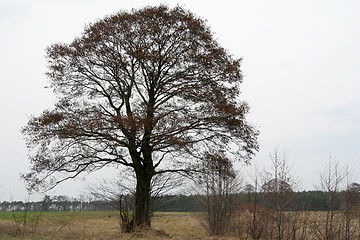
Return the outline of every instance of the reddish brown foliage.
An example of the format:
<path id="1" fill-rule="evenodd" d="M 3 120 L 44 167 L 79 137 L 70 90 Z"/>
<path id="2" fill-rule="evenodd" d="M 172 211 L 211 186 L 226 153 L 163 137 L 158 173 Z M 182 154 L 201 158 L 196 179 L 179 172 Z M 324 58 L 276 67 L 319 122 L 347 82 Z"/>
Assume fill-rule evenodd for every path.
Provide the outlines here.
<path id="1" fill-rule="evenodd" d="M 275 218 L 276 213 L 274 210 L 270 209 L 269 209 L 258 204 L 250 203 L 252 202 L 248 202 L 241 205 L 241 209 L 246 211 L 251 214 L 255 213 L 262 217 L 262 218 L 266 218 L 264 217 L 271 219 Z"/>

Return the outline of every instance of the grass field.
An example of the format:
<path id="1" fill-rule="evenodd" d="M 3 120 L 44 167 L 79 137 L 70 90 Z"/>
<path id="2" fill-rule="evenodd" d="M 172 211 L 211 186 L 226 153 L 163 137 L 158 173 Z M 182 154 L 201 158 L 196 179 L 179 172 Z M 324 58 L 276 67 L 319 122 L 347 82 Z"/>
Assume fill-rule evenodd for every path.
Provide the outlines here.
<path id="1" fill-rule="evenodd" d="M 221 239 L 208 237 L 207 232 L 198 220 L 195 213 L 168 213 L 156 212 L 152 220 L 152 229 L 144 230 L 129 234 L 121 233 L 119 226 L 119 220 L 117 211 L 91 211 L 87 212 L 28 212 L 25 219 L 25 213 L 14 213 L 4 212 L 0 213 L 0 239 L 95 239 Z M 223 239 L 230 239 L 224 237 Z"/>
<path id="2" fill-rule="evenodd" d="M 240 239 L 251 239 L 243 230 L 240 235 L 236 233 L 236 228 L 232 228 L 232 231 L 227 236 L 217 237 L 209 237 L 208 232 L 199 220 L 202 214 L 198 213 L 182 213 L 156 212 L 152 219 L 152 228 L 137 230 L 132 233 L 121 233 L 118 212 L 114 211 L 83 211 L 81 212 L 31 212 L 27 213 L 19 212 L 14 213 L 8 212 L 0 212 L 0 239 L 5 240 L 22 239 L 26 240 L 65 239 L 95 240 L 100 239 L 108 240 L 115 239 L 185 239 L 227 239 L 231 240 Z M 303 235 L 302 238 L 298 237 L 295 239 L 323 239 L 326 212 L 301 212 L 297 221 L 298 236 Z M 343 232 L 344 228 L 341 213 L 336 213 L 334 220 L 334 228 L 339 234 L 335 237 L 330 239 L 343 239 Z M 353 219 L 351 228 L 352 234 L 349 239 L 360 239 L 360 219 Z M 243 216 L 241 223 L 235 221 L 236 226 L 247 226 L 249 218 Z M 259 227 L 263 226 L 266 221 L 263 216 L 259 216 Z M 275 239 L 274 231 L 271 235 L 265 235 L 260 239 Z M 283 227 L 291 229 L 292 219 Z M 273 226 L 263 232 L 276 230 L 275 225 L 270 225 Z M 293 213 L 288 212 L 283 216 L 287 218 Z"/>

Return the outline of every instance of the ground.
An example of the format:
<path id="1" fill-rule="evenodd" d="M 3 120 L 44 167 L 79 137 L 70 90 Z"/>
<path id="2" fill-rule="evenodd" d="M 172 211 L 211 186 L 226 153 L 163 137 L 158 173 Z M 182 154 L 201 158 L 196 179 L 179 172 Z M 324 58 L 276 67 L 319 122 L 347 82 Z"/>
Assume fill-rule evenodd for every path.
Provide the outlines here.
<path id="1" fill-rule="evenodd" d="M 106 239 L 183 239 L 233 239 L 226 237 L 219 238 L 209 237 L 205 229 L 202 225 L 196 213 L 168 213 L 156 212 L 152 220 L 152 229 L 144 230 L 129 234 L 121 233 L 119 226 L 119 220 L 117 211 L 91 211 L 89 212 L 42 212 L 28 213 L 25 219 L 24 213 L 0 213 L 0 239 L 25 239 L 34 240 L 57 239 L 85 239 L 89 240 Z"/>

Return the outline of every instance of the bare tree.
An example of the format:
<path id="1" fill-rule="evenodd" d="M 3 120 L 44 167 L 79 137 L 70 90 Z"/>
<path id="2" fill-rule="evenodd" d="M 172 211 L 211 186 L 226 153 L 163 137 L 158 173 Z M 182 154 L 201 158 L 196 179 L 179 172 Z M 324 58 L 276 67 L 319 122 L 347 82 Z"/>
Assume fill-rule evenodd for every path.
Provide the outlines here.
<path id="1" fill-rule="evenodd" d="M 205 226 L 211 235 L 224 235 L 230 228 L 232 219 L 238 206 L 238 197 L 236 194 L 240 192 L 241 188 L 241 182 L 234 170 L 230 161 L 221 153 L 208 153 L 204 162 L 203 165 L 204 172 L 198 175 L 195 182 L 197 191 L 203 197 Z"/>
<path id="2" fill-rule="evenodd" d="M 267 206 L 275 211 L 274 217 L 275 229 L 271 238 L 280 240 L 285 239 L 296 239 L 298 234 L 297 235 L 298 226 L 297 228 L 298 212 L 296 211 L 291 211 L 291 202 L 294 197 L 294 189 L 296 186 L 294 178 L 291 174 L 291 170 L 286 153 L 281 154 L 277 148 L 269 155 L 272 163 L 272 171 L 264 173 L 266 177 L 261 189 L 264 195 L 265 201 L 268 205 Z"/>
<path id="3" fill-rule="evenodd" d="M 325 226 L 323 227 L 321 223 L 315 223 L 316 226 L 314 232 L 315 236 L 319 239 L 323 239 L 327 240 L 334 239 L 341 239 L 341 235 L 340 232 L 342 227 L 339 221 L 335 221 L 335 216 L 339 207 L 340 201 L 340 193 L 344 178 L 344 172 L 340 168 L 339 162 L 335 161 L 330 156 L 328 164 L 325 170 L 319 173 L 320 180 L 320 184 L 318 187 L 319 190 L 323 192 L 323 199 L 326 205 L 326 211 Z"/>
<path id="4" fill-rule="evenodd" d="M 269 226 L 272 222 L 274 217 L 274 211 L 266 208 L 260 204 L 261 199 L 260 192 L 261 185 L 260 181 L 261 181 L 262 174 L 259 170 L 255 164 L 254 166 L 254 173 L 250 174 L 252 182 L 245 185 L 244 191 L 246 195 L 245 203 L 241 205 L 239 220 L 244 219 L 244 225 L 240 223 L 239 226 L 239 237 L 242 238 L 244 233 L 249 238 L 255 240 L 263 239 L 269 236 L 268 232 Z"/>
<path id="5" fill-rule="evenodd" d="M 104 179 L 96 184 L 94 184 L 88 187 L 87 188 L 89 192 L 95 199 L 102 200 L 106 201 L 119 211 L 119 214 L 121 222 L 121 230 L 124 232 L 129 232 L 133 231 L 134 219 L 134 209 L 135 203 L 134 199 L 135 187 L 129 179 L 131 179 L 131 172 L 126 174 L 127 173 L 119 174 L 118 178 L 112 181 L 106 180 Z"/>
<path id="6" fill-rule="evenodd" d="M 203 20 L 180 7 L 170 8 L 162 5 L 155 7 L 147 7 L 129 12 L 122 11 L 91 24 L 87 25 L 82 35 L 69 44 L 55 44 L 47 49 L 50 85 L 58 98 L 54 110 L 45 110 L 39 117 L 32 117 L 22 131 L 27 140 L 27 145 L 30 150 L 31 172 L 23 176 L 33 188 L 50 188 L 63 181 L 76 177 L 83 172 L 91 172 L 107 166 L 123 166 L 131 168 L 136 177 L 135 200 L 135 226 L 150 225 L 150 201 L 151 181 L 154 176 L 169 173 L 188 173 L 199 168 L 198 163 L 209 149 L 224 151 L 234 159 L 248 162 L 258 149 L 257 137 L 258 131 L 246 121 L 245 117 L 249 110 L 249 106 L 239 98 L 242 75 L 240 68 L 241 59 L 234 59 L 215 39 L 210 29 Z"/>

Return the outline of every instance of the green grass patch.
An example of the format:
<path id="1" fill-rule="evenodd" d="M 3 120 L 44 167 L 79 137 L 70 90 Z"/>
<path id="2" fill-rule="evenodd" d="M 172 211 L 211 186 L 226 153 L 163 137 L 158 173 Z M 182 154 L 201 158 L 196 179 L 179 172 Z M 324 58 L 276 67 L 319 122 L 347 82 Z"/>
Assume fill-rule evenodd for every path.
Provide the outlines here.
<path id="1" fill-rule="evenodd" d="M 46 212 L 26 212 L 28 213 L 22 212 L 0 212 L 0 220 L 20 222 L 24 221 L 26 216 L 26 220 L 31 222 L 39 219 L 41 221 L 68 220 L 92 219 L 95 219 L 109 217 L 118 217 L 118 211 L 48 211 Z"/>

